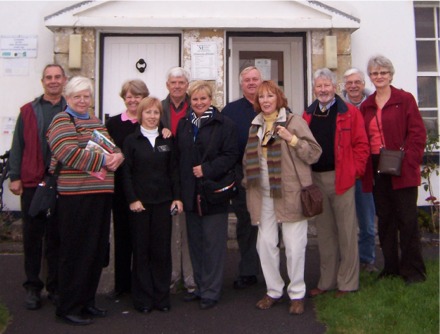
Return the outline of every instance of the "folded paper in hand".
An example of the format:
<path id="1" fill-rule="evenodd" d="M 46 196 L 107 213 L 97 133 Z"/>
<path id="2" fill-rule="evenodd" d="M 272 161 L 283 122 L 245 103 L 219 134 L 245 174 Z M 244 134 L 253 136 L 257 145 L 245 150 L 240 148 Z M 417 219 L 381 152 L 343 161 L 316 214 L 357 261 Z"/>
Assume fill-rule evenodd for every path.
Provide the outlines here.
<path id="1" fill-rule="evenodd" d="M 115 144 L 112 142 L 100 132 L 98 130 L 94 130 L 92 134 L 91 138 L 88 142 L 85 149 L 89 151 L 96 152 L 104 154 L 110 154 L 114 152 Z M 103 168 L 98 172 L 87 172 L 91 175 L 96 177 L 101 180 L 105 179 L 107 172 L 107 170 Z"/>

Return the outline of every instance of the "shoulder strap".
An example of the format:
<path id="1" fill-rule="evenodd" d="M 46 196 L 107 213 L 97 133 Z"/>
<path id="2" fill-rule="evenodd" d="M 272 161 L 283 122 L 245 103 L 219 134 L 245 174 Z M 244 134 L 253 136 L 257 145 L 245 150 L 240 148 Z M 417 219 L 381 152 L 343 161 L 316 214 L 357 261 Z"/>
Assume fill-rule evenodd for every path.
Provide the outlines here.
<path id="1" fill-rule="evenodd" d="M 292 162 L 296 175 L 302 189 L 303 186 L 301 182 L 301 178 L 300 178 L 295 164 L 292 156 L 290 155 L 292 154 L 288 154 Z M 285 128 L 287 129 L 287 127 L 290 122 L 293 118 L 294 116 L 292 115 L 288 115 L 291 116 L 287 118 L 286 124 Z M 286 144 L 286 145 L 290 146 L 289 145 L 288 143 L 284 141 Z"/>
<path id="2" fill-rule="evenodd" d="M 53 174 L 56 177 L 54 178 L 58 178 L 58 176 L 62 168 L 63 165 L 59 160 Z M 71 121 L 75 127 L 75 131 L 76 129 L 76 124 L 74 120 L 74 117 L 70 114 L 66 112 L 70 118 Z"/>

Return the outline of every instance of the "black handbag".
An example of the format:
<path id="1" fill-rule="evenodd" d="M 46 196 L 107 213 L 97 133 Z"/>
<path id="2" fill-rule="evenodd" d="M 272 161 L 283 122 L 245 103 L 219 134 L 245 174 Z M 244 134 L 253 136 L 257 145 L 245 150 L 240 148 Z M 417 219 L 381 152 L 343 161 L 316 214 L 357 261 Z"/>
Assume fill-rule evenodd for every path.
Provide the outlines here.
<path id="1" fill-rule="evenodd" d="M 376 114 L 376 120 L 377 126 L 379 130 L 382 146 L 380 149 L 379 161 L 377 169 L 377 174 L 386 174 L 396 176 L 401 176 L 401 167 L 402 163 L 405 153 L 403 147 L 403 143 L 399 150 L 390 150 L 385 148 L 384 140 L 383 139 L 382 132 L 379 125 L 378 119 Z"/>
<path id="2" fill-rule="evenodd" d="M 405 152 L 404 153 L 403 149 L 397 150 L 389 150 L 383 147 L 380 151 L 379 160 L 377 171 L 377 173 L 383 174 L 387 174 L 397 176 L 401 176 L 401 167 Z"/>
<path id="3" fill-rule="evenodd" d="M 32 199 L 28 213 L 31 217 L 35 217 L 40 214 L 44 214 L 48 218 L 52 216 L 55 212 L 57 196 L 57 179 L 62 166 L 62 165 L 59 161 L 53 175 L 46 175 L 44 179 L 38 186 L 36 190 Z"/>

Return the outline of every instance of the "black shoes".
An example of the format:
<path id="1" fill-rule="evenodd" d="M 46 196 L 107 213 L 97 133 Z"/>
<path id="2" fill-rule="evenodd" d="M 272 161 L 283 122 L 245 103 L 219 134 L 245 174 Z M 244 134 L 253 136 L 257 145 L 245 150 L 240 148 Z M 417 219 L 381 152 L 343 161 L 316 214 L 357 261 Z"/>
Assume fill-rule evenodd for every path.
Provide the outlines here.
<path id="1" fill-rule="evenodd" d="M 164 306 L 166 307 L 155 307 L 158 311 L 166 313 L 170 311 L 170 307 L 168 306 Z"/>
<path id="2" fill-rule="evenodd" d="M 98 308 L 94 306 L 87 306 L 82 309 L 81 312 L 84 315 L 86 315 L 94 317 L 102 317 L 100 318 L 106 317 L 107 313 L 107 311 L 103 309 Z"/>
<path id="3" fill-rule="evenodd" d="M 47 297 L 49 301 L 51 301 L 54 306 L 58 306 L 59 299 L 59 295 L 55 293 L 48 293 Z"/>
<path id="4" fill-rule="evenodd" d="M 194 292 L 189 292 L 185 294 L 183 299 L 185 303 L 186 302 L 190 302 L 195 301 L 200 299 L 199 295 L 198 297 Z"/>
<path id="5" fill-rule="evenodd" d="M 79 315 L 75 315 L 71 314 L 63 315 L 57 313 L 56 316 L 61 320 L 68 324 L 76 326 L 82 326 L 89 325 L 93 323 L 93 320 L 90 318 L 84 317 Z"/>
<path id="6" fill-rule="evenodd" d="M 202 298 L 200 302 L 200 309 L 205 310 L 212 308 L 215 306 L 216 306 L 217 302 L 218 301 L 210 299 L 206 299 Z"/>
<path id="7" fill-rule="evenodd" d="M 25 305 L 26 309 L 31 310 L 36 310 L 41 308 L 41 296 L 40 291 L 39 291 L 32 289 L 28 289 L 27 292 L 26 296 Z"/>
<path id="8" fill-rule="evenodd" d="M 152 308 L 151 308 L 144 306 L 137 306 L 133 307 L 139 312 L 145 314 L 151 313 L 152 312 Z"/>
<path id="9" fill-rule="evenodd" d="M 244 289 L 257 283 L 257 277 L 253 275 L 254 276 L 241 276 L 236 280 L 234 281 L 233 285 L 234 289 Z"/>

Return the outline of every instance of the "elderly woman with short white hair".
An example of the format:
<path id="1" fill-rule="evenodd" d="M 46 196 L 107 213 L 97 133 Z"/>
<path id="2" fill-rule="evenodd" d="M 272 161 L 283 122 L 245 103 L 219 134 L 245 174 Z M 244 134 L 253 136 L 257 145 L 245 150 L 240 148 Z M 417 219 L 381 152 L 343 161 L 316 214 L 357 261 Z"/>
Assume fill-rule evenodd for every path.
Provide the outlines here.
<path id="1" fill-rule="evenodd" d="M 123 156 L 119 148 L 115 147 L 112 154 L 85 149 L 95 129 L 109 140 L 111 140 L 106 128 L 99 119 L 89 112 L 93 98 L 93 86 L 90 79 L 78 76 L 71 79 L 66 86 L 65 91 L 66 100 L 68 105 L 65 111 L 56 115 L 48 129 L 47 136 L 52 155 L 51 170 L 54 171 L 59 162 L 62 166 L 59 174 L 57 188 L 58 194 L 56 218 L 58 222 L 60 243 L 59 254 L 59 300 L 56 311 L 56 316 L 70 325 L 91 325 L 93 317 L 106 317 L 106 311 L 95 306 L 95 296 L 102 269 L 107 263 L 112 197 L 114 186 L 114 172 L 124 160 Z"/>

